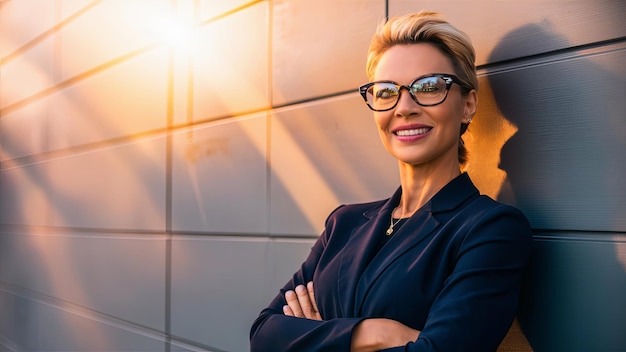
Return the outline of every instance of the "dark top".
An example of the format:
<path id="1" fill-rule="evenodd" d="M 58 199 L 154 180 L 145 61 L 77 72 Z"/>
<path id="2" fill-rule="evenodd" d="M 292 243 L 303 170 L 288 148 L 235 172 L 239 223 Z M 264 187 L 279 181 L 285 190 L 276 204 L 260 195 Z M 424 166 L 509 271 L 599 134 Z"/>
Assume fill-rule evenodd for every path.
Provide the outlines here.
<path id="1" fill-rule="evenodd" d="M 523 271 L 529 259 L 531 240 L 530 226 L 524 215 L 517 209 L 480 195 L 465 172 L 450 182 L 388 238 L 388 243 L 381 247 L 380 237 L 385 235 L 393 208 L 400 202 L 401 188 L 389 199 L 375 202 L 340 206 L 329 215 L 324 231 L 314 245 L 307 259 L 253 324 L 250 333 L 252 351 L 349 351 L 353 328 L 363 319 L 379 317 L 394 319 L 421 332 L 418 340 L 389 351 L 495 351 L 512 323 L 516 312 Z M 314 280 L 316 300 L 323 321 L 285 316 L 282 311 L 285 291 Z"/>

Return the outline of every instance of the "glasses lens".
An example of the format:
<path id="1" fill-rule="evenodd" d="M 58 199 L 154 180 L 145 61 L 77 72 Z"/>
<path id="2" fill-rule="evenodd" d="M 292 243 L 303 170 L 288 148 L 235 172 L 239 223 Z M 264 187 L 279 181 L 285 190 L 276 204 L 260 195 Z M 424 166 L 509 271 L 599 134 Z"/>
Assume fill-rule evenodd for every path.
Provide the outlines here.
<path id="1" fill-rule="evenodd" d="M 411 91 L 413 95 L 420 104 L 427 105 L 432 105 L 440 103 L 445 99 L 447 91 L 447 83 L 440 77 L 426 77 L 414 82 L 411 86 Z"/>
<path id="2" fill-rule="evenodd" d="M 398 101 L 400 94 L 402 88 L 407 88 L 410 92 L 413 98 L 419 105 L 426 106 L 431 106 L 440 104 L 446 99 L 451 81 L 449 84 L 444 78 L 436 76 L 422 78 L 412 83 L 410 87 L 396 85 L 395 83 L 383 82 L 377 82 L 368 87 L 365 94 L 368 105 L 375 111 L 385 111 L 394 108 Z"/>
<path id="3" fill-rule="evenodd" d="M 367 91 L 367 101 L 370 106 L 374 109 L 379 110 L 383 110 L 391 107 L 395 104 L 398 99 L 399 95 L 399 90 L 397 86 L 391 83 L 376 83 L 370 87 Z"/>

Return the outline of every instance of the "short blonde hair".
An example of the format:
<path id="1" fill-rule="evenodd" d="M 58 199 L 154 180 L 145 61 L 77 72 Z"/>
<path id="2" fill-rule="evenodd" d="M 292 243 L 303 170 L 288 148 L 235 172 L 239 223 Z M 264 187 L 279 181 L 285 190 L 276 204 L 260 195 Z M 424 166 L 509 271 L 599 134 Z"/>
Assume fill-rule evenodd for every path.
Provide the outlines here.
<path id="1" fill-rule="evenodd" d="M 478 86 L 475 65 L 475 52 L 469 36 L 446 21 L 440 13 L 423 11 L 422 12 L 393 17 L 379 26 L 370 43 L 368 53 L 366 70 L 369 80 L 373 79 L 375 69 L 381 57 L 390 47 L 401 44 L 431 43 L 441 50 L 451 61 L 455 74 L 468 88 L 477 90 Z"/>
<path id="2" fill-rule="evenodd" d="M 472 90 L 478 91 L 478 80 L 475 65 L 475 51 L 468 35 L 446 21 L 440 13 L 427 11 L 391 17 L 388 21 L 380 24 L 371 40 L 367 58 L 366 71 L 369 81 L 373 80 L 376 68 L 381 57 L 388 49 L 396 45 L 403 45 L 421 43 L 429 43 L 434 45 L 450 60 L 455 74 L 461 81 L 461 91 L 465 96 Z M 467 152 L 461 140 L 459 144 L 459 161 L 462 165 L 467 159 Z M 461 135 L 467 130 L 467 124 L 461 124 Z"/>

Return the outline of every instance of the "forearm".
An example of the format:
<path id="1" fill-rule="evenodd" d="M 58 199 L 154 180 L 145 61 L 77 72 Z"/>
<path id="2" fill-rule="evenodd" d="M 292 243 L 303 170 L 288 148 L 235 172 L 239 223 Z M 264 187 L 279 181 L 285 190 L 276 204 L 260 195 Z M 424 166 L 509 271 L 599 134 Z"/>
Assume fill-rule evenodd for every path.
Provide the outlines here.
<path id="1" fill-rule="evenodd" d="M 355 328 L 352 334 L 350 352 L 363 352 L 378 351 L 384 349 L 403 346 L 418 339 L 420 332 L 394 320 L 381 318 L 374 318 L 361 321 Z"/>
<path id="2" fill-rule="evenodd" d="M 264 310 L 252 327 L 250 345 L 252 351 L 301 351 L 310 350 L 312 346 L 320 350 L 329 350 L 346 351 L 350 350 L 351 336 L 354 328 L 363 318 L 341 318 L 322 321 L 287 316 L 278 312 L 271 312 Z"/>

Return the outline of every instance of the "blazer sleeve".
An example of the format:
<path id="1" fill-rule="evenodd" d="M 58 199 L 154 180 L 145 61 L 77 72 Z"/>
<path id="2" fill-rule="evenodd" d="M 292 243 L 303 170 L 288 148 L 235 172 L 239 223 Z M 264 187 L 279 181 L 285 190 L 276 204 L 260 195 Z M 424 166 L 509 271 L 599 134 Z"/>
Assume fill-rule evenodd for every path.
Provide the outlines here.
<path id="1" fill-rule="evenodd" d="M 353 329 L 364 318 L 339 318 L 320 321 L 294 317 L 284 315 L 282 308 L 286 303 L 284 295 L 287 290 L 293 290 L 298 284 L 305 284 L 313 279 L 313 275 L 327 242 L 329 234 L 327 219 L 326 229 L 318 239 L 312 248 L 307 258 L 292 278 L 280 291 L 267 308 L 263 309 L 251 327 L 250 336 L 250 346 L 252 352 L 299 351 L 349 351 Z"/>
<path id="2" fill-rule="evenodd" d="M 401 347 L 388 349 L 390 351 L 496 351 L 512 323 L 518 307 L 518 303 L 524 271 L 530 256 L 532 233 L 526 217 L 517 209 L 503 204 L 476 218 L 467 218 L 466 225 L 469 229 L 454 250 L 452 271 L 445 281 L 443 288 L 434 301 L 418 340 Z"/>

